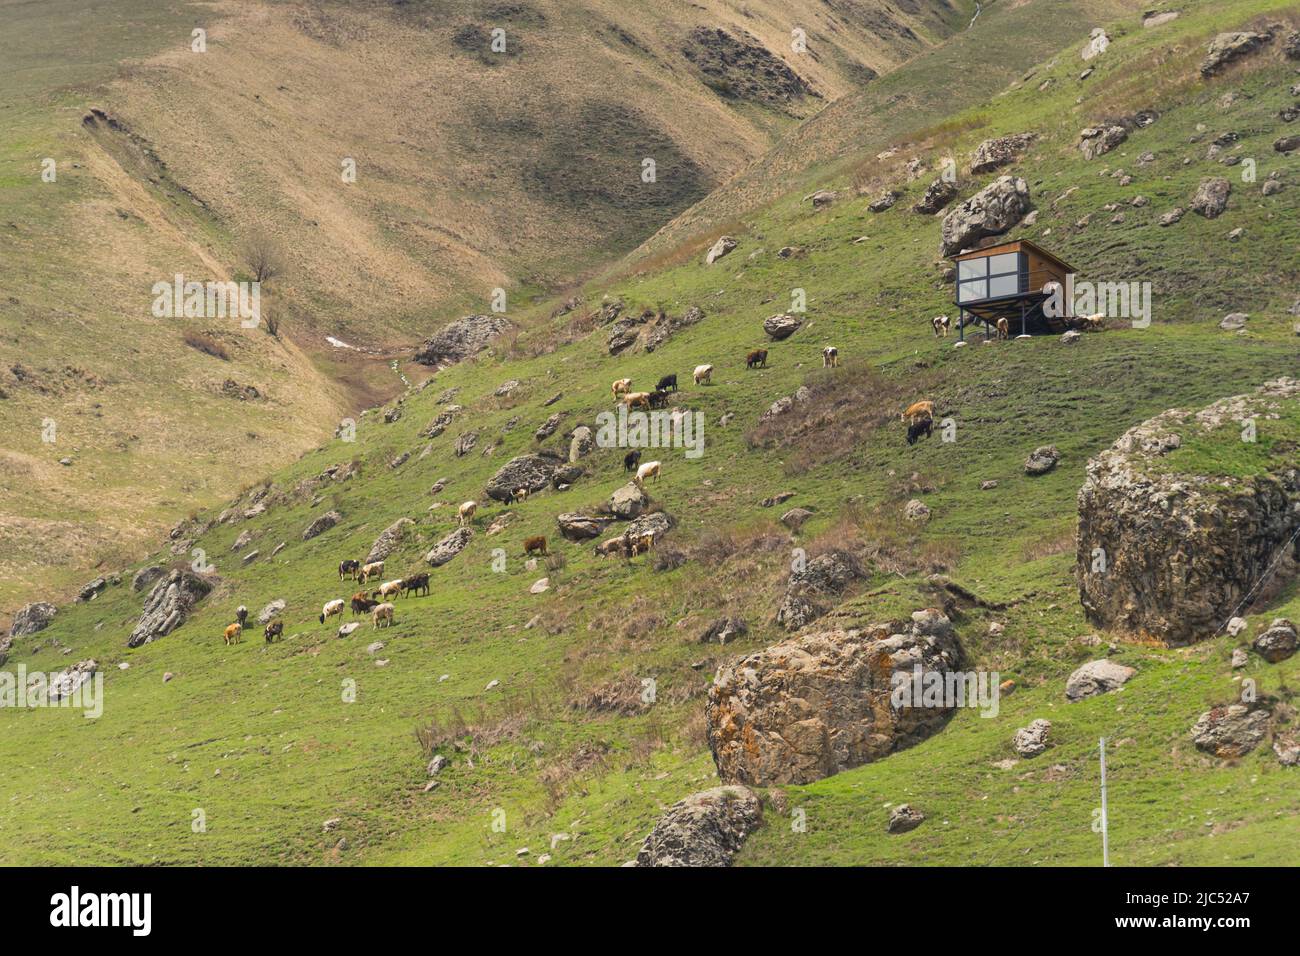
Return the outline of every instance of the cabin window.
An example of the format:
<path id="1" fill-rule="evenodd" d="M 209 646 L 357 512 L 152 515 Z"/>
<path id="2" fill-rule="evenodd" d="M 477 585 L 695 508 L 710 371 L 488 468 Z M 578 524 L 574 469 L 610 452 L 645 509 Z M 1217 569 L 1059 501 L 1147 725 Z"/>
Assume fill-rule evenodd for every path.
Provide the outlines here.
<path id="1" fill-rule="evenodd" d="M 1016 295 L 1023 291 L 1024 280 L 1022 276 L 1023 260 L 1021 253 L 1010 252 L 991 256 L 961 260 L 958 264 L 957 302 L 964 303 Z"/>
<path id="2" fill-rule="evenodd" d="M 959 261 L 959 279 L 964 280 L 987 276 L 988 272 L 988 257 L 976 258 Z"/>

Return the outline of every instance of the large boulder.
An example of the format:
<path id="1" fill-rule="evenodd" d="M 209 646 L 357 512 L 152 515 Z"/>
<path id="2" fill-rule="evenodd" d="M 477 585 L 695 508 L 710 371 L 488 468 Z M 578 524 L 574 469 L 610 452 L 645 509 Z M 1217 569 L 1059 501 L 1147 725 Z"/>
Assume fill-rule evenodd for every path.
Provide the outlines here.
<path id="1" fill-rule="evenodd" d="M 636 482 L 628 482 L 627 484 L 614 491 L 608 503 L 608 511 L 620 519 L 630 520 L 638 517 L 650 503 L 649 497 Z"/>
<path id="2" fill-rule="evenodd" d="M 710 265 L 731 252 L 739 245 L 738 241 L 730 236 L 721 236 L 710 249 L 706 256 L 706 264 Z"/>
<path id="3" fill-rule="evenodd" d="M 1246 31 L 1219 33 L 1209 44 L 1206 57 L 1200 67 L 1200 72 L 1203 77 L 1210 77 L 1220 72 L 1227 63 L 1252 53 L 1271 41 L 1271 34 Z"/>
<path id="4" fill-rule="evenodd" d="M 647 535 L 653 536 L 656 542 L 676 525 L 676 520 L 666 512 L 660 511 L 645 513 L 631 521 L 625 530 L 623 536 L 626 543 L 631 543 L 639 540 Z"/>
<path id="5" fill-rule="evenodd" d="M 1178 647 L 1213 635 L 1269 572 L 1271 582 L 1284 581 L 1299 569 L 1300 555 L 1291 540 L 1300 524 L 1300 472 L 1288 443 L 1257 442 L 1248 474 L 1187 473 L 1179 469 L 1178 449 L 1193 439 L 1204 450 L 1222 442 L 1225 451 L 1243 448 L 1243 422 L 1249 420 L 1263 437 L 1279 414 L 1300 409 L 1300 380 L 1279 378 L 1251 393 L 1223 399 L 1199 411 L 1172 409 L 1132 429 L 1087 464 L 1087 478 L 1077 496 L 1079 512 L 1077 562 L 1081 603 L 1090 622 Z"/>
<path id="6" fill-rule="evenodd" d="M 1190 208 L 1195 212 L 1208 219 L 1217 218 L 1226 208 L 1228 198 L 1231 192 L 1231 184 L 1227 179 L 1219 177 L 1203 179 L 1190 203 Z"/>
<path id="7" fill-rule="evenodd" d="M 1269 663 L 1277 663 L 1294 655 L 1297 649 L 1298 639 L 1296 626 L 1284 618 L 1275 618 L 1269 628 L 1257 636 L 1252 645 L 1253 651 Z"/>
<path id="8" fill-rule="evenodd" d="M 195 605 L 211 592 L 213 585 L 211 581 L 187 569 L 174 569 L 165 578 L 158 581 L 145 599 L 141 616 L 127 641 L 128 648 L 135 648 L 167 635 L 183 624 Z"/>
<path id="9" fill-rule="evenodd" d="M 709 691 L 706 707 L 708 741 L 722 780 L 757 785 L 803 784 L 886 756 L 929 737 L 943 726 L 953 709 L 946 706 L 897 705 L 894 700 L 895 672 L 903 684 L 914 680 L 914 669 L 920 667 L 922 676 L 956 670 L 963 655 L 949 619 L 930 608 L 913 615 L 913 621 L 824 630 L 794 638 L 721 666 Z"/>
<path id="10" fill-rule="evenodd" d="M 762 813 L 759 798 L 745 786 L 720 787 L 690 795 L 669 808 L 658 821 L 638 852 L 635 862 L 637 866 L 714 867 L 728 866 L 748 834 L 762 824 Z"/>
<path id="11" fill-rule="evenodd" d="M 472 537 L 472 530 L 466 527 L 456 529 L 436 543 L 426 555 L 426 561 L 431 565 L 436 567 L 446 564 L 459 554 L 467 545 Z"/>
<path id="12" fill-rule="evenodd" d="M 844 551 L 832 551 L 817 556 L 807 562 L 804 567 L 791 573 L 783 600 L 777 612 L 776 622 L 787 630 L 797 630 L 824 614 L 830 604 L 835 603 L 851 583 L 862 576 L 861 568 L 853 555 Z"/>
<path id="13" fill-rule="evenodd" d="M 942 255 L 951 256 L 987 237 L 1001 235 L 1021 221 L 1033 209 L 1028 186 L 1023 178 L 1003 176 L 960 204 L 943 218 L 941 229 Z"/>
<path id="14" fill-rule="evenodd" d="M 763 321 L 763 327 L 766 334 L 776 341 L 787 339 L 801 327 L 802 322 L 798 316 L 788 313 L 772 315 Z"/>
<path id="15" fill-rule="evenodd" d="M 912 207 L 915 212 L 927 215 L 931 215 L 940 211 L 956 198 L 959 192 L 957 185 L 941 178 L 933 181 L 926 189 L 916 204 Z"/>
<path id="16" fill-rule="evenodd" d="M 499 502 L 511 501 L 514 490 L 527 487 L 530 492 L 541 491 L 549 485 L 556 470 L 566 462 L 554 452 L 545 451 L 513 458 L 498 470 L 487 483 L 485 490 L 487 496 Z"/>
<path id="17" fill-rule="evenodd" d="M 1220 758 L 1238 758 L 1248 753 L 1264 740 L 1270 723 L 1270 713 L 1266 702 L 1258 701 L 1251 704 L 1234 704 L 1216 707 L 1202 714 L 1191 729 L 1191 735 L 1196 748 Z"/>
<path id="18" fill-rule="evenodd" d="M 1074 671 L 1068 678 L 1065 693 L 1068 700 L 1075 702 L 1115 690 L 1129 680 L 1137 672 L 1134 668 L 1119 664 L 1106 659 L 1088 662 Z"/>
<path id="19" fill-rule="evenodd" d="M 313 520 L 302 533 L 302 540 L 309 540 L 328 530 L 333 527 L 343 518 L 339 511 L 331 510 Z"/>
<path id="20" fill-rule="evenodd" d="M 1125 127 L 1115 124 L 1084 128 L 1080 133 L 1079 148 L 1085 159 L 1091 160 L 1113 150 L 1127 139 L 1128 133 Z"/>
<path id="21" fill-rule="evenodd" d="M 563 537 L 572 541 L 579 541 L 599 537 L 614 519 L 609 516 L 594 516 L 575 513 L 562 513 L 556 517 L 557 525 Z"/>
<path id="22" fill-rule="evenodd" d="M 1021 133 L 985 140 L 976 149 L 971 160 L 970 172 L 977 175 L 990 172 L 1014 162 L 1034 140 L 1035 135 L 1031 133 Z"/>
<path id="23" fill-rule="evenodd" d="M 13 639 L 38 632 L 46 628 L 54 618 L 57 613 L 57 607 L 47 602 L 34 602 L 23 606 L 14 616 L 9 631 L 9 637 Z"/>
<path id="24" fill-rule="evenodd" d="M 399 519 L 388 527 L 378 536 L 363 563 L 369 563 L 384 560 L 398 548 L 404 539 L 407 529 L 414 526 L 414 520 L 405 517 Z"/>
<path id="25" fill-rule="evenodd" d="M 415 361 L 425 365 L 442 366 L 453 364 L 478 353 L 488 345 L 492 338 L 509 328 L 509 322 L 501 314 L 487 315 L 471 315 L 452 322 L 427 340 L 415 353 Z"/>

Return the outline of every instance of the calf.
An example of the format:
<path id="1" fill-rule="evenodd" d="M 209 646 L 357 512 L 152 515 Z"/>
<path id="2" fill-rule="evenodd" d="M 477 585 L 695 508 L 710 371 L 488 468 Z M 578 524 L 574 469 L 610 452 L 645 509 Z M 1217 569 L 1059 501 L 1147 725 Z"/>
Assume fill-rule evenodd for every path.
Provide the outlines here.
<path id="1" fill-rule="evenodd" d="M 323 606 L 319 619 L 320 623 L 324 623 L 326 619 L 335 615 L 341 615 L 345 605 L 344 600 L 340 598 L 329 601 Z"/>
<path id="2" fill-rule="evenodd" d="M 429 593 L 429 581 L 430 575 L 426 572 L 420 572 L 403 579 L 403 590 L 406 595 L 417 592 L 427 596 Z"/>
<path id="3" fill-rule="evenodd" d="M 711 375 L 714 367 L 710 364 L 698 365 L 694 370 L 693 375 L 694 384 L 698 385 L 709 384 L 711 381 Z"/>
<path id="4" fill-rule="evenodd" d="M 900 419 L 901 421 L 910 422 L 914 422 L 923 419 L 932 419 L 934 414 L 934 402 L 930 400 L 923 400 L 912 404 L 905 410 Z"/>
<path id="5" fill-rule="evenodd" d="M 758 349 L 749 353 L 746 358 L 746 362 L 747 368 L 752 369 L 758 367 L 766 367 L 768 352 L 764 349 Z"/>
<path id="6" fill-rule="evenodd" d="M 838 367 L 839 361 L 838 349 L 833 346 L 828 346 L 822 349 L 823 365 L 824 368 L 831 368 Z"/>
<path id="7" fill-rule="evenodd" d="M 637 467 L 642 456 L 642 452 L 638 448 L 630 451 L 624 456 L 623 465 L 625 471 L 630 471 Z"/>
<path id="8" fill-rule="evenodd" d="M 928 438 L 932 435 L 932 431 L 933 423 L 931 419 L 927 418 L 912 423 L 908 426 L 907 437 L 907 444 L 914 445 L 919 439 L 923 435 Z"/>
<path id="9" fill-rule="evenodd" d="M 545 536 L 540 535 L 527 538 L 523 541 L 525 557 L 535 552 L 544 556 L 548 555 L 547 544 L 547 540 Z"/>
<path id="10" fill-rule="evenodd" d="M 931 321 L 935 336 L 938 337 L 947 337 L 950 326 L 950 318 L 946 315 L 934 317 Z"/>
<path id="11" fill-rule="evenodd" d="M 347 559 L 340 562 L 338 569 L 339 580 L 342 581 L 346 576 L 355 579 L 361 567 L 361 563 L 357 560 Z"/>
<path id="12" fill-rule="evenodd" d="M 394 621 L 395 606 L 390 603 L 382 603 L 375 607 L 372 612 L 372 620 L 375 627 L 380 627 L 382 622 L 384 627 L 391 626 Z"/>
<path id="13" fill-rule="evenodd" d="M 379 602 L 369 598 L 365 592 L 359 592 L 351 597 L 351 608 L 353 616 L 369 613 Z"/>
<path id="14" fill-rule="evenodd" d="M 656 386 L 656 390 L 665 391 L 672 391 L 674 392 L 678 390 L 677 375 L 674 373 L 662 377 L 658 382 Z"/>
<path id="15" fill-rule="evenodd" d="M 613 382 L 611 388 L 614 398 L 617 399 L 622 394 L 630 390 L 632 378 L 623 378 Z"/>
<path id="16" fill-rule="evenodd" d="M 458 513 L 458 521 L 461 526 L 471 523 L 477 509 L 477 501 L 466 501 L 459 506 Z"/>
<path id="17" fill-rule="evenodd" d="M 594 550 L 594 553 L 603 557 L 607 557 L 620 554 L 627 555 L 628 551 L 627 542 L 620 536 L 605 541 L 597 545 Z"/>
<path id="18" fill-rule="evenodd" d="M 384 565 L 384 561 L 376 561 L 363 566 L 358 573 L 357 577 L 357 581 L 363 585 L 371 578 L 377 577 L 383 573 Z"/>
<path id="19" fill-rule="evenodd" d="M 653 476 L 656 482 L 659 480 L 661 471 L 661 462 L 657 461 L 653 461 L 641 465 L 638 469 L 635 477 L 635 481 L 638 486 L 643 486 L 645 478 Z"/>
<path id="20" fill-rule="evenodd" d="M 283 628 L 283 622 L 277 619 L 267 624 L 264 630 L 265 643 L 270 643 L 282 636 Z"/>
<path id="21" fill-rule="evenodd" d="M 238 623 L 233 623 L 225 628 L 223 636 L 225 645 L 230 645 L 239 642 L 242 634 L 242 625 Z"/>
<path id="22" fill-rule="evenodd" d="M 403 579 L 395 579 L 390 581 L 382 583 L 379 588 L 371 594 L 371 598 L 378 598 L 382 599 L 397 595 L 403 590 Z"/>
<path id="23" fill-rule="evenodd" d="M 623 403 L 630 409 L 641 407 L 648 409 L 650 408 L 650 393 L 646 392 L 628 392 L 623 397 Z"/>
<path id="24" fill-rule="evenodd" d="M 1007 318 L 1003 317 L 997 320 L 996 325 L 996 337 L 1000 340 L 1006 340 L 1009 336 L 1009 324 Z"/>

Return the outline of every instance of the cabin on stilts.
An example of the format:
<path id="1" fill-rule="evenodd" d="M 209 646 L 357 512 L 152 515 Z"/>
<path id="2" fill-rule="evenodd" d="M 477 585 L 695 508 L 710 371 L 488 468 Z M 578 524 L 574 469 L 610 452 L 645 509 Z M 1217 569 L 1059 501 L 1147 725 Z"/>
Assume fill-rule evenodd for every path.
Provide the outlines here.
<path id="1" fill-rule="evenodd" d="M 1043 308 L 1054 282 L 1064 287 L 1074 268 L 1029 240 L 1021 239 L 1002 243 L 963 253 L 953 257 L 956 269 L 955 304 L 959 310 L 958 336 L 964 341 L 964 326 L 984 322 L 985 339 L 989 339 L 998 319 L 1006 318 L 1010 335 L 1059 334 L 1069 330 L 1072 317 L 1070 304 L 1064 301 L 1064 315 L 1052 315 Z"/>

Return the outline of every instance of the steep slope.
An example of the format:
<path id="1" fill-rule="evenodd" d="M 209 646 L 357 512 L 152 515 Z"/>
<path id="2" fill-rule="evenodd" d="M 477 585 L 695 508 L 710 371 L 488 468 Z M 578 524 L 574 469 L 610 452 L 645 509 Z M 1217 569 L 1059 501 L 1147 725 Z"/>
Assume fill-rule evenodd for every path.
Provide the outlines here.
<path id="1" fill-rule="evenodd" d="M 1300 292 L 1297 152 L 1278 152 L 1297 77 L 1277 41 L 1209 80 L 1197 68 L 1218 31 L 1300 22 L 1285 3 L 1184 3 L 1180 17 L 1148 31 L 1134 15 L 1106 22 L 1112 45 L 1081 81 L 1083 28 L 1024 84 L 974 111 L 920 117 L 916 143 L 856 182 L 851 171 L 821 182 L 842 198 L 816 210 L 798 189 L 747 217 L 735 250 L 709 267 L 700 256 L 582 290 L 587 306 L 551 321 L 546 302 L 521 336 L 362 417 L 355 438 L 316 449 L 251 492 L 181 528 L 150 560 L 164 565 L 199 548 L 214 566 L 215 587 L 180 629 L 133 651 L 124 646 L 145 599 L 130 586 L 134 565 L 90 603 L 62 608 L 49 628 L 15 641 L 10 662 L 49 672 L 92 657 L 106 674 L 103 717 L 49 709 L 1 713 L 0 758 L 15 768 L 0 789 L 3 862 L 625 863 L 666 807 L 719 783 L 706 739 L 703 702 L 717 666 L 786 638 L 775 617 L 793 566 L 836 549 L 853 553 L 864 569 L 825 624 L 895 621 L 922 607 L 947 604 L 970 668 L 1017 682 L 995 718 L 960 709 L 941 731 L 903 751 L 806 785 L 770 788 L 766 821 L 735 857 L 738 864 L 1094 864 L 1097 738 L 1108 737 L 1112 863 L 1287 863 L 1300 811 L 1292 776 L 1267 746 L 1225 762 L 1194 749 L 1188 732 L 1202 712 L 1237 695 L 1228 636 L 1173 650 L 1090 636 L 1074 574 L 1076 499 L 1088 460 L 1133 426 L 1172 406 L 1196 408 L 1297 369 L 1293 305 Z M 938 258 L 940 220 L 910 211 L 949 155 L 957 161 L 963 200 L 1004 172 L 1026 179 L 1038 217 L 1014 230 L 1063 256 L 1088 280 L 1152 282 L 1152 325 L 1117 321 L 1070 344 L 1055 336 L 955 347 L 930 332 L 929 318 L 953 310 Z M 639 389 L 670 372 L 683 384 L 675 404 L 704 415 L 704 455 L 647 448 L 664 466 L 649 494 L 677 522 L 647 557 L 605 560 L 557 533 L 558 514 L 593 510 L 626 482 L 622 448 L 595 448 L 567 489 L 547 488 L 508 508 L 483 497 L 488 480 L 514 455 L 569 448 L 565 432 L 611 408 L 610 381 L 628 375 Z M 365 557 L 383 531 L 411 518 L 382 579 L 426 568 L 432 595 L 397 599 L 395 625 L 337 638 L 337 619 L 319 624 L 322 603 L 356 589 L 336 576 L 339 559 Z M 597 306 L 607 296 L 627 313 L 704 311 L 651 351 L 633 345 L 613 358 Z M 1138 671 L 1119 693 L 1067 705 L 1064 682 L 1076 666 L 1105 655 Z M 1141 109 L 1159 114 L 1109 154 L 1089 161 L 1077 147 L 1081 128 Z M 285 640 L 220 643 L 237 604 L 257 610 L 282 598 Z M 956 434 L 905 445 L 898 411 L 919 397 L 933 398 Z M 971 177 L 968 161 L 984 138 L 1027 132 L 1039 138 L 1008 167 Z M 1226 210 L 1160 227 L 1159 218 L 1219 175 L 1233 179 Z M 459 502 L 481 501 L 469 543 L 449 563 L 429 568 L 424 555 L 455 530 Z M 1251 658 L 1243 672 L 1286 704 L 1300 663 Z M 1300 611 L 1294 580 L 1247 614 L 1249 634 Z M 808 299 L 802 327 L 786 341 L 768 342 L 762 320 L 791 306 L 796 289 Z M 1047 753 L 1018 760 L 1012 733 L 1043 716 L 1054 723 Z M 913 834 L 886 833 L 888 809 L 906 801 L 928 816 Z M 720 618 L 743 617 L 748 627 L 724 646 L 700 640 Z M 1052 443 L 1061 462 L 1041 477 L 1025 474 L 1025 456 Z M 544 533 L 555 554 L 527 567 L 522 539 Z M 804 384 L 809 396 L 766 424 L 759 417 Z M 865 199 L 888 187 L 902 194 L 887 212 L 868 212 Z M 795 533 L 777 519 L 794 505 L 811 513 Z M 1242 334 L 1218 327 L 1228 311 L 1250 313 Z M 943 122 L 955 132 L 936 146 L 919 135 Z M 306 540 L 302 532 L 332 510 L 338 522 Z M 690 384 L 697 364 L 715 365 L 711 386 Z M 911 498 L 929 506 L 928 522 L 903 517 Z M 747 351 L 767 347 L 767 368 L 746 369 Z M 843 366 L 820 370 L 825 345 L 838 347 Z M 905 165 L 915 157 L 929 172 L 908 182 Z M 534 434 L 553 414 L 561 417 L 550 436 Z M 460 404 L 435 438 L 428 426 Z"/>

